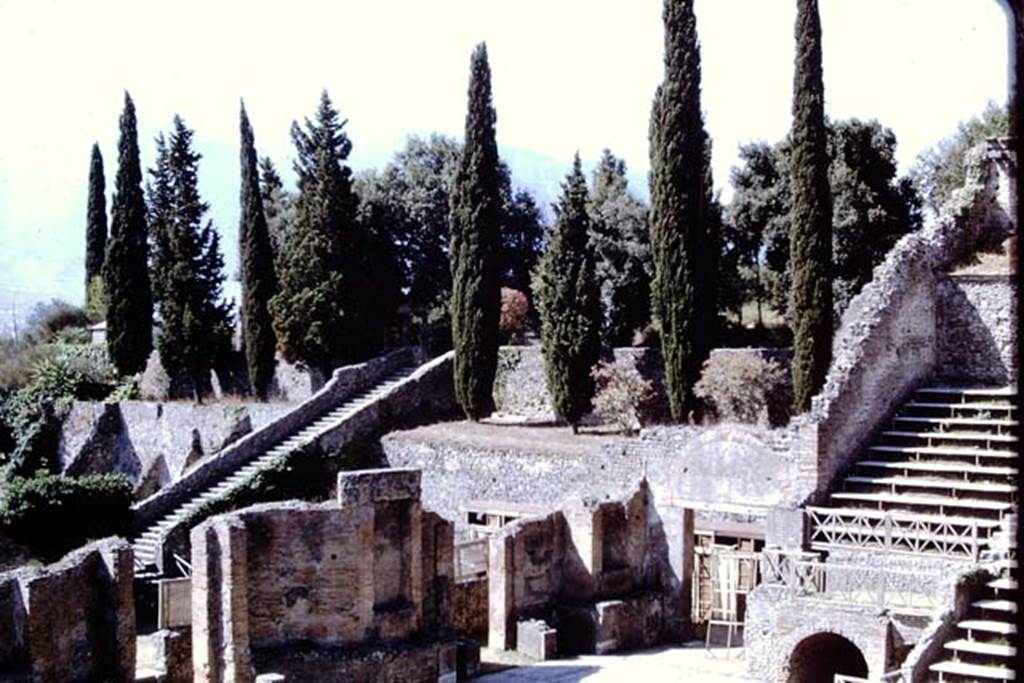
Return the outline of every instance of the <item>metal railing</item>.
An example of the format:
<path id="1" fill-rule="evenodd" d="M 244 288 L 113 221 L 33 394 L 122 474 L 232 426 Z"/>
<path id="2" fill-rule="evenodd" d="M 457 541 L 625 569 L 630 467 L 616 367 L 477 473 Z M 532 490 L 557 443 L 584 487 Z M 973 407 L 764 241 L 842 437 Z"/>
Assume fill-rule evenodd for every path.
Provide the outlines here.
<path id="1" fill-rule="evenodd" d="M 488 572 L 488 557 L 489 539 L 485 538 L 459 542 L 454 545 L 454 572 L 456 581 L 486 576 Z"/>
<path id="2" fill-rule="evenodd" d="M 930 614 L 941 604 L 939 597 L 945 589 L 945 573 L 938 572 L 902 570 L 854 564 L 822 562 L 818 559 L 808 559 L 807 553 L 788 553 L 781 551 L 765 550 L 762 554 L 762 583 L 795 597 L 830 603 L 878 608 L 904 614 Z"/>
<path id="3" fill-rule="evenodd" d="M 868 549 L 920 554 L 926 553 L 977 561 L 981 551 L 987 544 L 976 521 L 961 519 L 928 520 L 916 515 L 894 511 L 887 512 L 838 510 L 831 508 L 807 507 L 809 517 L 812 548 L 824 550 L 838 546 L 849 546 Z"/>

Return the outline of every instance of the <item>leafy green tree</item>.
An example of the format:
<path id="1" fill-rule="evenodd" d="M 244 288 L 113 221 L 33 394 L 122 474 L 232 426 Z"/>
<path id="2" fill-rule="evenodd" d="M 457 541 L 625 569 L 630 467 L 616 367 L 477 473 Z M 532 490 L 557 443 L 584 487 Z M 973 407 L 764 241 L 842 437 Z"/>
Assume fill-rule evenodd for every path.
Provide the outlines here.
<path id="1" fill-rule="evenodd" d="M 591 372 L 599 359 L 601 347 L 600 338 L 601 317 L 600 298 L 595 275 L 594 259 L 589 243 L 591 226 L 587 210 L 588 190 L 578 154 L 574 158 L 573 169 L 564 182 L 556 220 L 550 231 L 545 251 L 538 268 L 536 297 L 541 319 L 541 337 L 547 383 L 555 413 L 570 424 L 576 434 L 580 419 L 590 411 L 595 389 Z"/>
<path id="2" fill-rule="evenodd" d="M 148 248 L 145 199 L 143 194 L 135 108 L 130 96 L 126 91 L 124 108 L 120 118 L 120 135 L 118 149 L 118 168 L 112 205 L 111 231 L 106 247 L 103 270 L 104 288 L 107 299 L 107 348 L 111 360 L 121 374 L 133 374 L 144 369 L 152 348 L 153 303 L 148 270 Z"/>
<path id="3" fill-rule="evenodd" d="M 351 170 L 345 163 L 353 146 L 328 95 L 324 90 L 313 122 L 306 118 L 304 128 L 294 122 L 291 131 L 297 154 L 295 165 L 299 193 L 295 206 L 295 219 L 287 233 L 278 263 L 279 290 L 270 303 L 278 344 L 286 359 L 300 362 L 326 375 L 338 365 L 364 360 L 378 349 L 382 339 L 382 320 L 373 314 L 373 292 L 370 284 L 367 240 L 356 219 L 357 200 L 352 188 Z"/>
<path id="4" fill-rule="evenodd" d="M 241 174 L 239 246 L 241 264 L 243 337 L 249 381 L 254 394 L 261 400 L 266 400 L 274 374 L 276 345 L 268 303 L 277 291 L 277 281 L 274 266 L 274 256 L 263 207 L 253 131 L 243 103 L 240 114 L 240 133 L 241 141 L 240 156 Z"/>
<path id="5" fill-rule="evenodd" d="M 797 412 L 809 410 L 812 396 L 824 385 L 830 362 L 833 330 L 832 261 L 832 205 L 829 185 L 827 138 L 824 113 L 824 91 L 822 75 L 821 30 L 817 0 L 798 0 L 796 27 L 796 60 L 794 81 L 792 139 L 790 177 L 792 197 L 791 210 L 790 255 L 793 299 L 792 324 L 794 335 L 794 405 Z"/>
<path id="6" fill-rule="evenodd" d="M 891 130 L 874 121 L 851 119 L 828 124 L 829 179 L 832 197 L 833 282 L 834 320 L 838 319 L 851 300 L 871 278 L 872 272 L 902 235 L 919 228 L 921 224 L 920 199 L 910 179 L 898 177 L 895 159 L 896 140 Z M 744 269 L 745 300 L 765 301 L 783 315 L 788 312 L 791 289 L 789 250 L 791 191 L 789 180 L 790 144 L 788 139 L 773 145 L 754 143 L 740 149 L 742 165 L 733 169 L 732 178 L 735 191 L 729 208 L 728 241 L 741 249 L 740 267 Z"/>
<path id="7" fill-rule="evenodd" d="M 707 314 L 699 308 L 708 301 L 708 276 L 699 262 L 707 256 L 709 193 L 705 168 L 707 135 L 704 129 L 700 101 L 701 66 L 695 15 L 692 0 L 666 0 L 663 9 L 665 32 L 665 77 L 655 97 L 651 123 L 651 190 L 650 235 L 655 277 L 652 284 L 653 311 L 661 327 L 661 343 L 666 372 L 666 387 L 673 419 L 685 420 L 697 406 L 692 391 L 710 343 Z"/>
<path id="8" fill-rule="evenodd" d="M 954 191 L 963 186 L 965 179 L 965 152 L 992 137 L 1003 137 L 1009 135 L 1009 115 L 1007 107 L 990 102 L 981 114 L 959 124 L 955 133 L 920 154 L 910 174 L 928 209 L 937 215 Z"/>
<path id="9" fill-rule="evenodd" d="M 492 104 L 491 77 L 485 44 L 480 43 L 472 54 L 463 152 L 451 198 L 451 268 L 453 281 L 451 304 L 452 336 L 455 353 L 454 376 L 456 398 L 469 419 L 479 420 L 494 411 L 493 384 L 496 373 L 499 336 L 501 227 L 503 222 L 499 162 L 495 133 L 496 115 Z"/>
<path id="10" fill-rule="evenodd" d="M 260 181 L 260 190 L 263 209 L 271 244 L 276 262 L 283 249 L 284 241 L 290 227 L 294 221 L 295 212 L 293 195 L 284 187 L 283 182 L 272 160 L 266 156 L 261 158 L 259 163 Z"/>
<path id="11" fill-rule="evenodd" d="M 89 179 L 86 237 L 85 283 L 86 309 L 95 312 L 103 311 L 102 271 L 107 239 L 107 222 L 104 173 L 102 156 L 98 144 L 92 146 Z"/>
<path id="12" fill-rule="evenodd" d="M 168 142 L 158 137 L 157 165 L 151 172 L 154 181 L 150 186 L 150 213 L 154 226 L 153 270 L 160 317 L 160 325 L 157 346 L 164 367 L 172 381 L 171 393 L 178 396 L 191 395 L 199 402 L 209 389 L 210 372 L 230 341 L 230 306 L 222 302 L 223 264 L 218 234 L 209 220 L 203 221 L 209 206 L 200 197 L 198 189 L 198 163 L 202 156 L 193 150 L 194 132 L 176 115 Z"/>
<path id="13" fill-rule="evenodd" d="M 601 337 L 604 347 L 631 345 L 635 331 L 645 328 L 650 319 L 650 281 L 653 269 L 647 223 L 648 219 L 648 207 L 631 193 L 628 187 L 625 162 L 606 149 L 593 173 L 593 180 L 588 209 L 591 220 L 591 240 L 595 254 L 597 279 L 602 311 Z"/>
<path id="14" fill-rule="evenodd" d="M 522 292 L 529 297 L 532 273 L 538 263 L 543 247 L 544 223 L 542 214 L 533 196 L 528 190 L 520 188 L 513 191 L 511 187 L 511 180 L 509 175 L 509 182 L 503 185 L 502 193 L 505 207 L 505 221 L 502 231 L 502 250 L 503 271 L 502 282 L 503 286 Z"/>

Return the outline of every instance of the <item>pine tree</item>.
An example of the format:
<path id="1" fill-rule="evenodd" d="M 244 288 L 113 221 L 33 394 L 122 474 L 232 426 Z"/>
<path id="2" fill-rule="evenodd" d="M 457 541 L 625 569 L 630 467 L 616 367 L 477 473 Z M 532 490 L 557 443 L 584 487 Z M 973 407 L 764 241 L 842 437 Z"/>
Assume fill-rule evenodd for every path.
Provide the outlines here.
<path id="1" fill-rule="evenodd" d="M 368 239 L 360 233 L 361 227 L 356 220 L 357 199 L 352 189 L 351 170 L 345 163 L 352 145 L 326 91 L 323 91 L 314 122 L 306 119 L 305 130 L 294 122 L 291 133 L 298 155 L 295 163 L 299 193 L 296 203 L 294 223 L 288 231 L 278 263 L 278 294 L 271 299 L 270 308 L 279 345 L 286 359 L 299 362 L 326 375 L 340 364 L 363 360 L 378 349 L 383 337 L 383 321 L 372 314 L 373 294 L 367 256 Z"/>
<path id="2" fill-rule="evenodd" d="M 267 228 L 276 263 L 278 258 L 282 251 L 285 238 L 290 227 L 294 220 L 294 200 L 292 196 L 285 188 L 282 180 L 272 160 L 266 156 L 261 158 L 259 163 L 260 181 L 260 191 Z"/>
<path id="3" fill-rule="evenodd" d="M 666 385 L 673 420 L 685 420 L 695 407 L 692 387 L 697 380 L 710 343 L 707 314 L 699 308 L 707 302 L 707 279 L 702 275 L 700 261 L 705 258 L 707 233 L 706 140 L 700 104 L 700 55 L 692 0 L 666 0 L 663 11 L 665 30 L 665 78 L 655 98 L 651 126 L 651 191 L 650 236 L 654 267 L 654 279 L 652 286 L 653 311 L 661 326 L 661 342 L 666 374 Z"/>
<path id="4" fill-rule="evenodd" d="M 154 181 L 149 186 L 149 210 L 153 226 L 153 262 L 154 286 L 160 314 L 160 326 L 157 344 L 163 366 L 171 379 L 171 393 L 177 396 L 191 395 L 199 402 L 209 389 L 210 374 L 218 357 L 228 344 L 230 332 L 230 307 L 222 302 L 223 262 L 218 236 L 209 220 L 203 221 L 209 206 L 200 197 L 198 189 L 198 163 L 202 156 L 193 150 L 193 133 L 179 116 L 175 116 L 171 135 L 166 143 L 161 135 L 158 139 L 157 165 L 151 172 Z"/>
<path id="5" fill-rule="evenodd" d="M 109 357 L 118 371 L 124 374 L 137 373 L 144 369 L 152 348 L 153 303 L 147 266 L 148 256 L 146 213 L 138 146 L 135 107 L 129 94 L 125 92 L 125 102 L 120 121 L 118 168 L 112 205 L 111 232 L 107 245 L 103 271 L 104 287 L 107 300 L 107 344 Z"/>
<path id="6" fill-rule="evenodd" d="M 599 359 L 601 310 L 594 268 L 594 259 L 589 246 L 590 222 L 587 210 L 588 192 L 578 153 L 571 172 L 564 182 L 556 220 L 549 233 L 544 254 L 539 265 L 536 296 L 541 320 L 541 336 L 547 384 L 556 414 L 571 424 L 575 433 L 581 418 L 590 411 L 595 385 L 590 374 Z"/>
<path id="7" fill-rule="evenodd" d="M 240 114 L 240 127 L 241 145 L 240 156 L 241 174 L 239 248 L 241 266 L 242 300 L 241 312 L 245 353 L 249 380 L 254 393 L 261 401 L 266 399 L 274 375 L 276 342 L 267 302 L 276 294 L 277 284 L 272 250 L 261 196 L 253 132 L 243 102 Z"/>
<path id="8" fill-rule="evenodd" d="M 104 173 L 102 156 L 98 144 L 92 146 L 89 179 L 86 237 L 85 280 L 86 310 L 95 313 L 103 310 L 102 272 L 107 239 L 107 222 Z"/>
<path id="9" fill-rule="evenodd" d="M 502 214 L 499 163 L 495 132 L 496 115 L 492 103 L 490 71 L 485 44 L 481 43 L 472 54 L 463 153 L 451 198 L 451 261 L 453 286 L 451 304 L 455 394 L 468 419 L 479 420 L 494 411 L 492 390 L 497 368 L 500 302 L 500 255 Z"/>
<path id="10" fill-rule="evenodd" d="M 799 412 L 809 409 L 812 397 L 823 386 L 830 361 L 833 327 L 832 318 L 833 302 L 831 275 L 832 245 L 832 211 L 828 174 L 827 137 L 824 114 L 824 92 L 822 74 L 821 30 L 817 0 L 798 0 L 791 159 L 791 212 L 790 257 L 792 280 L 794 348 L 793 371 L 795 409 Z"/>
<path id="11" fill-rule="evenodd" d="M 650 276 L 652 268 L 647 224 L 649 208 L 629 191 L 625 163 L 606 149 L 594 172 L 588 208 L 591 219 L 591 240 L 595 254 L 595 266 L 602 311 L 601 337 L 603 346 L 610 348 L 632 344 L 634 332 L 645 327 L 650 319 Z"/>

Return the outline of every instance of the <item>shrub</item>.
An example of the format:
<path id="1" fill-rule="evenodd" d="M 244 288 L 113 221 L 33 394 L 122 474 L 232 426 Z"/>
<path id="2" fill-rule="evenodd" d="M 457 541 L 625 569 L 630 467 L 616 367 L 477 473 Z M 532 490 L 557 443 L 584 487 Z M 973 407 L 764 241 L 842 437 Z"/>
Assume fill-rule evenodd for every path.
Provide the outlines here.
<path id="1" fill-rule="evenodd" d="M 790 373 L 783 365 L 773 360 L 766 359 L 751 350 L 725 353 L 714 353 L 705 363 L 701 378 L 694 387 L 695 395 L 707 402 L 720 419 L 751 423 L 767 423 L 772 426 L 779 426 L 788 422 L 792 400 L 792 387 Z"/>
<path id="2" fill-rule="evenodd" d="M 527 329 L 529 318 L 529 303 L 524 293 L 518 290 L 502 287 L 501 292 L 501 307 L 499 323 L 499 329 L 501 337 L 503 343 L 507 343 L 511 340 L 523 334 Z"/>
<path id="3" fill-rule="evenodd" d="M 59 299 L 54 299 L 49 302 L 36 304 L 29 316 L 28 321 L 29 330 L 28 334 L 30 338 L 40 341 L 48 341 L 53 339 L 63 330 L 70 328 L 87 328 L 92 322 L 84 310 Z"/>
<path id="4" fill-rule="evenodd" d="M 602 362 L 592 370 L 591 375 L 595 383 L 596 392 L 593 403 L 594 413 L 611 420 L 624 432 L 631 433 L 643 426 L 654 396 L 652 383 L 642 377 L 634 367 L 622 367 L 610 362 Z"/>
<path id="5" fill-rule="evenodd" d="M 125 535 L 129 531 L 131 516 L 132 488 L 125 476 L 108 474 L 73 477 L 43 473 L 29 478 L 13 476 L 7 480 L 3 506 L 0 510 L 0 525 L 11 539 L 28 547 L 34 556 L 46 562 L 56 560 L 67 552 L 92 540 L 112 535 Z"/>

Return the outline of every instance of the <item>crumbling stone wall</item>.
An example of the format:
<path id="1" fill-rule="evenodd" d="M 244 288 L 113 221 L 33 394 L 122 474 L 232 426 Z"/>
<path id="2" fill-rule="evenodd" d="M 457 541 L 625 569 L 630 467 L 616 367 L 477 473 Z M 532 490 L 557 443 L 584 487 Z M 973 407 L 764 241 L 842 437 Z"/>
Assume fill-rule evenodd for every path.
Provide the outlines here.
<path id="1" fill-rule="evenodd" d="M 937 282 L 938 324 L 942 333 L 938 335 L 938 378 L 953 383 L 1003 385 L 1015 382 L 1017 365 L 1016 327 L 1017 309 L 1014 279 L 1008 275 L 971 275 L 957 274 L 939 278 Z"/>
<path id="2" fill-rule="evenodd" d="M 606 652 L 653 645 L 680 637 L 678 625 L 685 606 L 682 597 L 691 586 L 674 575 L 665 532 L 646 481 L 629 497 L 616 501 L 576 500 L 543 517 L 519 520 L 491 536 L 489 548 L 489 647 L 505 649 L 534 649 L 533 656 L 552 656 L 551 645 L 544 632 L 556 629 L 558 652 Z M 518 642 L 524 635 L 531 639 L 528 644 Z"/>
<path id="3" fill-rule="evenodd" d="M 120 539 L 108 539 L 93 543 L 71 553 L 55 563 L 41 568 L 22 569 L 0 574 L 0 672 L 25 675 L 40 681 L 80 681 L 93 680 L 130 681 L 135 679 L 135 614 L 133 600 L 133 556 L 131 546 Z"/>
<path id="4" fill-rule="evenodd" d="M 389 680 L 382 671 L 404 671 L 403 681 L 436 681 L 443 677 L 455 641 L 448 635 L 451 624 L 452 524 L 420 508 L 420 473 L 413 470 L 367 470 L 340 474 L 337 502 L 324 504 L 288 503 L 260 505 L 210 519 L 192 530 L 193 658 L 196 681 L 252 681 L 257 674 L 272 672 L 300 677 L 316 669 L 321 677 L 338 679 L 359 670 L 373 675 L 365 680 Z M 395 660 L 379 670 L 364 663 L 374 657 Z M 422 641 L 426 650 L 411 645 Z"/>
<path id="5" fill-rule="evenodd" d="M 262 428 L 291 410 L 294 405 L 279 403 L 210 403 L 199 405 L 187 401 L 160 403 L 142 401 L 100 402 L 76 401 L 63 424 L 58 454 L 63 472 L 74 475 L 97 473 L 121 473 L 128 477 L 141 499 L 153 494 L 161 487 L 179 478 L 185 470 L 204 457 L 218 452 L 250 432 Z"/>

